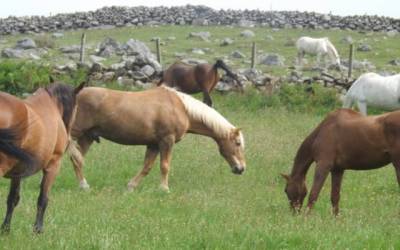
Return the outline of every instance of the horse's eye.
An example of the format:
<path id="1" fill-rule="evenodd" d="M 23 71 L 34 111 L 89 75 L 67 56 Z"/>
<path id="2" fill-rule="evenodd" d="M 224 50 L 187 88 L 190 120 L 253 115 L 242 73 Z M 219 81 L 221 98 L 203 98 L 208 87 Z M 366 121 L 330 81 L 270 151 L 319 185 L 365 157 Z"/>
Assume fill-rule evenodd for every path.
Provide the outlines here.
<path id="1" fill-rule="evenodd" d="M 238 140 L 236 143 L 237 146 L 240 146 L 241 144 L 240 140 L 239 142 Z"/>

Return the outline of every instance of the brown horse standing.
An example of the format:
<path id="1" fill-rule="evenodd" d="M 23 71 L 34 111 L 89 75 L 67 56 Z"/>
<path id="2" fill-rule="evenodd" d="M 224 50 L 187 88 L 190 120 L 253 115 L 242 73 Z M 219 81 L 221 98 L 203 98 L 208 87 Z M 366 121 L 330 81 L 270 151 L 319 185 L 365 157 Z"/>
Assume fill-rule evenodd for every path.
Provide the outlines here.
<path id="1" fill-rule="evenodd" d="M 182 139 L 186 133 L 193 133 L 207 136 L 213 138 L 216 142 L 222 155 L 230 165 L 233 173 L 240 174 L 245 170 L 246 165 L 244 157 L 244 140 L 240 129 L 236 128 L 215 110 L 187 94 L 181 93 L 170 88 L 164 86 L 140 92 L 126 92 L 92 87 L 86 88 L 78 95 L 76 119 L 71 131 L 72 138 L 76 139 L 80 148 L 71 146 L 71 157 L 77 177 L 82 188 L 89 187 L 82 173 L 83 161 L 83 156 L 88 150 L 93 141 L 102 137 L 117 143 L 125 145 L 147 145 L 143 169 L 128 183 L 128 189 L 133 189 L 138 186 L 143 177 L 149 173 L 158 154 L 160 154 L 161 188 L 168 191 L 168 177 L 173 145 Z"/>
<path id="2" fill-rule="evenodd" d="M 48 201 L 48 194 L 50 189 L 59 170 L 61 158 L 68 144 L 70 123 L 73 118 L 75 103 L 75 96 L 83 86 L 83 84 L 75 89 L 68 85 L 58 84 L 55 83 L 45 88 L 41 88 L 32 95 L 23 101 L 13 96 L 0 91 L 0 177 L 11 178 L 9 195 L 7 201 L 7 209 L 5 218 L 1 228 L 4 233 L 10 231 L 10 225 L 13 212 L 19 201 L 20 184 L 23 177 L 29 176 L 42 169 L 43 176 L 40 188 L 40 193 L 37 204 L 37 213 L 36 220 L 34 227 L 34 232 L 42 232 L 44 215 Z"/>
<path id="3" fill-rule="evenodd" d="M 313 162 L 316 162 L 316 166 L 314 179 L 307 206 L 309 212 L 318 198 L 319 193 L 328 174 L 331 173 L 332 184 L 331 193 L 331 200 L 333 208 L 333 212 L 336 216 L 339 212 L 340 189 L 344 171 L 348 169 L 355 170 L 367 170 L 379 168 L 384 166 L 391 162 L 394 166 L 396 171 L 397 180 L 400 186 L 400 111 L 388 113 L 382 115 L 366 117 L 356 112 L 349 109 L 341 109 L 329 114 L 309 136 L 304 140 L 299 149 L 295 158 L 293 167 L 290 175 L 282 175 L 288 181 L 285 190 L 292 208 L 296 211 L 300 210 L 304 199 L 307 194 L 305 179 L 308 169 Z"/>
<path id="4" fill-rule="evenodd" d="M 229 76 L 233 78 L 242 90 L 243 87 L 236 74 L 232 73 L 229 67 L 220 59 L 213 65 L 206 63 L 195 65 L 191 65 L 181 62 L 176 62 L 163 72 L 163 76 L 158 85 L 164 84 L 168 86 L 176 88 L 184 93 L 193 94 L 201 92 L 203 93 L 203 100 L 207 105 L 212 106 L 212 101 L 210 96 L 210 92 L 214 89 L 220 78 L 218 72 L 219 68 L 224 70 L 227 74 Z"/>

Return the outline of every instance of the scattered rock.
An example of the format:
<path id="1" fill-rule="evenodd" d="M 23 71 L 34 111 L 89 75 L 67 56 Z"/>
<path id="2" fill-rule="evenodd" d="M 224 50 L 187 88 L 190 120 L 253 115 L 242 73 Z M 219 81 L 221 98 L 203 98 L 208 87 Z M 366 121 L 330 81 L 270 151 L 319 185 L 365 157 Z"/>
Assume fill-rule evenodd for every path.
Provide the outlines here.
<path id="1" fill-rule="evenodd" d="M 64 34 L 63 33 L 55 32 L 57 33 L 53 33 L 52 36 L 54 38 L 60 38 L 64 37 Z"/>
<path id="2" fill-rule="evenodd" d="M 255 36 L 255 33 L 253 31 L 249 30 L 245 30 L 241 32 L 240 35 L 241 36 L 246 38 L 250 38 Z"/>
<path id="3" fill-rule="evenodd" d="M 61 47 L 60 50 L 62 53 L 79 53 L 80 51 L 80 46 L 78 45 L 73 45 L 69 46 Z"/>
<path id="4" fill-rule="evenodd" d="M 231 53 L 231 57 L 239 59 L 244 58 L 245 58 L 245 55 L 239 51 L 237 50 L 236 50 Z"/>
<path id="5" fill-rule="evenodd" d="M 358 45 L 357 50 L 358 51 L 364 52 L 368 52 L 371 51 L 371 46 L 365 43 L 362 43 Z"/>
<path id="6" fill-rule="evenodd" d="M 194 54 L 203 55 L 206 53 L 201 49 L 197 48 L 193 48 L 191 52 Z"/>
<path id="7" fill-rule="evenodd" d="M 273 66 L 284 66 L 284 63 L 285 59 L 281 55 L 273 53 L 269 54 L 261 55 L 259 58 L 259 63 L 261 64 Z"/>
<path id="8" fill-rule="evenodd" d="M 193 32 L 189 33 L 189 38 L 198 38 L 204 41 L 209 41 L 209 39 L 211 36 L 210 32 L 206 31 L 202 31 L 200 32 Z"/>
<path id="9" fill-rule="evenodd" d="M 353 38 L 350 36 L 345 36 L 347 37 L 343 37 L 341 40 L 342 43 L 351 44 L 353 43 Z"/>
<path id="10" fill-rule="evenodd" d="M 400 66 L 400 58 L 395 58 L 397 59 L 394 59 L 388 62 L 388 64 L 395 66 Z"/>
<path id="11" fill-rule="evenodd" d="M 387 32 L 386 31 L 386 35 L 389 37 L 394 37 L 398 35 L 400 33 L 396 30 L 391 30 Z"/>
<path id="12" fill-rule="evenodd" d="M 155 72 L 154 68 L 149 65 L 146 65 L 144 66 L 139 70 L 143 73 L 148 77 L 151 77 Z"/>
<path id="13" fill-rule="evenodd" d="M 24 38 L 24 39 L 17 41 L 16 48 L 19 49 L 30 49 L 37 48 L 36 44 L 34 40 L 29 38 Z"/>
<path id="14" fill-rule="evenodd" d="M 224 38 L 221 43 L 220 46 L 227 46 L 233 44 L 233 40 L 230 38 Z"/>

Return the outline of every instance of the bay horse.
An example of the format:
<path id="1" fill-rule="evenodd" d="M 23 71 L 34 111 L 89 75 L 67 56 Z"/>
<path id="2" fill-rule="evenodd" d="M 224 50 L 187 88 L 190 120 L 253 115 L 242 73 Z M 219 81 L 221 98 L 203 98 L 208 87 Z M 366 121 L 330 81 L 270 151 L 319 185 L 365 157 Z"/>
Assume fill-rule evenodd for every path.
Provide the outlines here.
<path id="1" fill-rule="evenodd" d="M 71 158 L 77 178 L 82 188 L 90 188 L 82 173 L 83 163 L 83 157 L 87 152 L 92 143 L 102 137 L 116 143 L 126 145 L 146 145 L 147 149 L 145 155 L 143 169 L 128 182 L 128 189 L 132 190 L 138 186 L 143 177 L 149 173 L 158 154 L 160 154 L 161 186 L 164 191 L 169 191 L 168 178 L 173 145 L 183 138 L 186 133 L 198 134 L 210 137 L 215 140 L 218 145 L 220 153 L 229 164 L 234 174 L 242 174 L 246 167 L 244 152 L 244 139 L 241 130 L 235 127 L 216 111 L 205 104 L 190 96 L 165 86 L 138 92 L 125 92 L 96 87 L 85 88 L 77 97 L 77 109 L 76 118 L 71 131 L 71 136 L 77 143 L 71 145 Z"/>
<path id="2" fill-rule="evenodd" d="M 321 38 L 315 38 L 304 36 L 299 38 L 296 42 L 296 46 L 298 53 L 298 62 L 301 66 L 305 54 L 316 55 L 317 57 L 317 65 L 320 65 L 321 58 L 323 58 L 326 65 L 326 57 L 330 57 L 329 58 L 334 65 L 340 66 L 340 58 L 338 52 L 334 46 L 327 37 Z"/>
<path id="3" fill-rule="evenodd" d="M 229 76 L 233 79 L 242 91 L 243 86 L 236 74 L 233 73 L 229 68 L 222 60 L 218 59 L 214 65 L 206 63 L 196 64 L 198 65 L 192 65 L 181 62 L 176 62 L 163 72 L 162 77 L 157 85 L 159 86 L 162 84 L 178 89 L 178 90 L 188 94 L 203 93 L 203 100 L 208 106 L 212 106 L 212 101 L 210 95 L 211 92 L 215 87 L 220 79 L 218 72 L 219 68 L 224 70 L 227 74 Z"/>
<path id="4" fill-rule="evenodd" d="M 13 212 L 19 201 L 20 197 L 20 185 L 22 178 L 32 175 L 42 169 L 43 176 L 40 187 L 40 194 L 37 203 L 37 211 L 36 220 L 34 226 L 34 232 L 39 233 L 43 231 L 43 219 L 48 201 L 48 194 L 59 170 L 62 156 L 68 145 L 70 125 L 73 118 L 75 107 L 75 95 L 83 88 L 84 82 L 75 89 L 67 84 L 54 83 L 44 88 L 40 88 L 33 94 L 24 100 L 0 91 L 0 177 L 11 178 L 9 194 L 7 201 L 7 209 L 5 218 L 1 228 L 2 232 L 9 232 Z"/>
<path id="5" fill-rule="evenodd" d="M 307 205 L 307 213 L 311 210 L 315 203 L 326 178 L 330 172 L 332 185 L 331 190 L 331 201 L 334 215 L 338 215 L 341 184 L 343 176 L 345 170 L 367 170 L 380 168 L 391 162 L 394 166 L 399 186 L 400 184 L 400 111 L 393 112 L 375 116 L 366 117 L 359 113 L 349 109 L 340 109 L 329 114 L 306 138 L 298 149 L 290 175 L 281 174 L 287 181 L 285 189 L 291 208 L 295 211 L 300 211 L 304 199 L 307 194 L 307 189 L 305 181 L 307 172 L 312 163 L 316 162 L 314 178 Z"/>
<path id="6" fill-rule="evenodd" d="M 351 108 L 353 105 L 353 103 L 357 103 L 357 107 L 362 114 L 367 115 L 367 105 L 382 108 L 388 110 L 395 110 L 400 108 L 400 74 L 389 76 L 382 76 L 378 74 L 374 73 L 365 73 L 360 76 L 352 85 L 345 95 L 343 106 L 345 108 Z"/>

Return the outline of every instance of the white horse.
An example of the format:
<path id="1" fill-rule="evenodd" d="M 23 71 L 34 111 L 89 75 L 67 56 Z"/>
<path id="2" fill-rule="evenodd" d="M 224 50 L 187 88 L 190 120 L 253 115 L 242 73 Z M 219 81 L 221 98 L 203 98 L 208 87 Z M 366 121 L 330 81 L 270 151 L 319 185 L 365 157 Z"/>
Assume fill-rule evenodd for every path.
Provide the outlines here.
<path id="1" fill-rule="evenodd" d="M 378 107 L 389 110 L 394 110 L 400 108 L 400 74 L 389 76 L 384 77 L 375 73 L 365 73 L 360 76 L 353 84 L 348 91 L 344 98 L 343 108 L 351 108 L 354 102 L 356 102 L 359 110 L 362 114 L 367 115 L 367 105 Z"/>
<path id="2" fill-rule="evenodd" d="M 333 45 L 327 37 L 321 38 L 314 38 L 303 36 L 298 39 L 296 43 L 296 47 L 298 52 L 298 62 L 301 66 L 303 58 L 305 54 L 316 55 L 317 57 L 317 65 L 320 65 L 320 61 L 323 56 L 324 62 L 326 66 L 326 57 L 328 56 L 332 63 L 340 67 L 340 60 L 339 55 L 337 51 Z"/>

